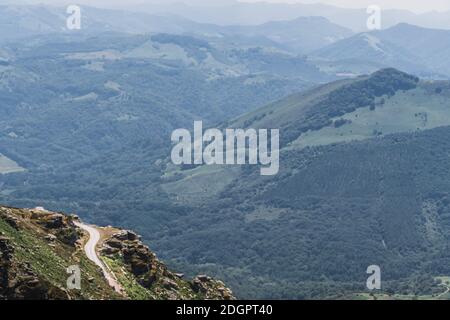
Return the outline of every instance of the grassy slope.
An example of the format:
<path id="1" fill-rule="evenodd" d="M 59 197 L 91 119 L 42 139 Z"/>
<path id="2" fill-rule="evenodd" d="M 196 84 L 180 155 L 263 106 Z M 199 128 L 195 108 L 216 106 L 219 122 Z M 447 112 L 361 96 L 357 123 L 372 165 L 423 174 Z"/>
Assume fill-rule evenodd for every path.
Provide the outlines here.
<path id="1" fill-rule="evenodd" d="M 104 299 L 119 298 L 109 286 L 98 267 L 94 265 L 91 261 L 87 259 L 82 249 L 73 247 L 57 241 L 53 242 L 54 246 L 51 246 L 44 238 L 48 233 L 42 228 L 39 225 L 21 220 L 19 231 L 12 227 L 0 217 L 0 230 L 4 236 L 10 239 L 15 249 L 14 256 L 15 261 L 21 264 L 29 264 L 34 272 L 43 280 L 58 288 L 65 290 L 66 286 L 66 281 L 69 276 L 65 270 L 70 266 L 75 265 L 79 265 L 82 273 L 82 280 L 81 291 L 75 290 L 68 292 L 69 296 L 75 299 Z M 13 212 L 21 214 L 19 210 L 13 210 Z"/>
<path id="2" fill-rule="evenodd" d="M 25 171 L 25 169 L 21 167 L 15 162 L 12 160 L 0 154 L 0 174 L 5 174 L 10 173 L 21 172 Z"/>
<path id="3" fill-rule="evenodd" d="M 279 176 L 268 179 L 260 177 L 257 169 L 245 168 L 231 184 L 224 178 L 230 176 L 229 168 L 223 166 L 220 171 L 205 167 L 182 171 L 182 179 L 164 185 L 167 191 L 193 190 L 209 176 L 222 187 L 216 194 L 210 189 L 209 197 L 215 200 L 207 202 L 178 195 L 185 205 L 200 205 L 188 215 L 171 223 L 186 226 L 187 231 L 176 229 L 171 237 L 188 258 L 184 260 L 169 253 L 169 257 L 183 268 L 194 265 L 193 269 L 223 276 L 243 297 L 318 297 L 338 291 L 361 292 L 364 288 L 365 268 L 376 260 L 382 265 L 386 274 L 387 288 L 403 298 L 435 296 L 443 290 L 432 281 L 436 276 L 450 274 L 447 265 L 448 188 L 448 140 L 450 120 L 450 86 L 448 82 L 421 82 L 414 88 L 376 97 L 374 111 L 367 105 L 331 118 L 330 124 L 303 134 L 285 147 L 281 156 L 281 170 Z M 228 127 L 285 127 L 288 132 L 292 124 L 306 123 L 305 114 L 333 91 L 362 79 L 356 79 L 320 87 L 313 91 L 292 96 L 224 125 Z M 162 231 L 152 238 L 161 249 L 168 246 Z M 349 119 L 352 123 L 336 128 L 332 123 L 340 119 Z M 201 238 L 214 239 L 214 244 L 204 244 Z M 202 177 L 200 183 L 196 184 L 197 177 Z"/>
<path id="4" fill-rule="evenodd" d="M 439 84 L 428 82 L 422 82 L 420 86 L 416 89 L 402 92 L 398 92 L 392 97 L 387 96 L 377 99 L 377 106 L 374 111 L 368 107 L 362 108 L 340 117 L 333 118 L 332 121 L 347 120 L 347 124 L 339 127 L 329 126 L 316 131 L 310 131 L 300 137 L 292 143 L 292 148 L 301 148 L 323 145 L 369 139 L 396 133 L 411 133 L 450 125 L 450 110 L 448 100 L 448 96 L 444 94 L 437 94 L 433 89 L 439 88 Z M 448 83 L 443 85 L 448 87 Z"/>
<path id="5" fill-rule="evenodd" d="M 0 206 L 0 235 L 3 247 L 13 250 L 6 256 L 0 254 L 6 260 L 0 262 L 0 274 L 5 276 L 0 284 L 0 298 L 15 299 L 29 298 L 38 299 L 100 299 L 165 300 L 182 299 L 186 300 L 223 299 L 233 298 L 230 292 L 222 282 L 208 277 L 198 277 L 190 281 L 168 270 L 164 263 L 160 262 L 156 257 L 139 239 L 137 235 L 118 238 L 130 232 L 112 228 L 101 228 L 102 236 L 99 247 L 105 248 L 112 243 L 121 248 L 116 253 L 110 254 L 100 250 L 101 258 L 126 291 L 124 295 L 117 294 L 107 283 L 101 270 L 87 258 L 83 248 L 87 240 L 87 234 L 81 236 L 82 232 L 71 221 L 78 218 L 44 211 L 7 208 Z M 66 272 L 67 268 L 74 265 L 79 266 L 81 271 L 81 290 L 68 290 L 66 283 L 69 276 Z M 62 217 L 62 223 L 55 223 L 57 217 Z M 65 244 L 67 239 L 71 239 L 74 245 Z M 40 291 L 34 290 L 34 284 L 39 284 Z M 73 232 L 78 234 L 77 238 L 72 238 Z M 54 240 L 48 239 L 51 234 Z"/>

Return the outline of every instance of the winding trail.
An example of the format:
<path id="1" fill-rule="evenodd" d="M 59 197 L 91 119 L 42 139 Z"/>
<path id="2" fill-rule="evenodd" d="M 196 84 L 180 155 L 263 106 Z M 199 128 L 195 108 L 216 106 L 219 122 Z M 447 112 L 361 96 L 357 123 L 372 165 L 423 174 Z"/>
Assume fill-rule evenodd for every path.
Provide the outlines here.
<path id="1" fill-rule="evenodd" d="M 124 290 L 115 277 L 108 269 L 98 256 L 96 248 L 98 243 L 100 239 L 100 234 L 98 230 L 94 227 L 88 225 L 82 224 L 84 223 L 74 221 L 74 224 L 78 227 L 84 230 L 89 233 L 89 239 L 84 248 L 86 256 L 102 270 L 104 276 L 108 282 L 111 287 L 119 294 L 123 294 Z"/>
<path id="2" fill-rule="evenodd" d="M 450 292 L 450 287 L 446 284 L 442 284 L 442 286 L 446 288 L 446 291 L 437 296 L 437 300 L 438 299 L 442 297 Z"/>

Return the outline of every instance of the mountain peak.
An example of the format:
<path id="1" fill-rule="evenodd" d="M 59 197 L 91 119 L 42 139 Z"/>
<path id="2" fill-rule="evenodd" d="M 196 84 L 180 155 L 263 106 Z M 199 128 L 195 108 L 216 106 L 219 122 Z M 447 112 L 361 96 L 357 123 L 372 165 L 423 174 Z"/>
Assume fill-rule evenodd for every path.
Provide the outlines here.
<path id="1" fill-rule="evenodd" d="M 399 31 L 416 32 L 421 31 L 440 32 L 448 32 L 448 30 L 432 28 L 429 28 L 412 24 L 403 22 L 395 25 L 385 30 L 386 31 Z"/>
<path id="2" fill-rule="evenodd" d="M 372 78 L 383 77 L 397 78 L 401 77 L 403 80 L 409 84 L 413 83 L 417 83 L 419 80 L 419 78 L 415 76 L 391 67 L 392 68 L 384 68 L 377 71 L 372 74 L 371 75 Z"/>
<path id="3" fill-rule="evenodd" d="M 417 29 L 421 29 L 423 28 L 412 24 L 411 24 L 403 22 L 397 24 L 392 27 L 391 28 L 391 29 L 398 28 Z"/>

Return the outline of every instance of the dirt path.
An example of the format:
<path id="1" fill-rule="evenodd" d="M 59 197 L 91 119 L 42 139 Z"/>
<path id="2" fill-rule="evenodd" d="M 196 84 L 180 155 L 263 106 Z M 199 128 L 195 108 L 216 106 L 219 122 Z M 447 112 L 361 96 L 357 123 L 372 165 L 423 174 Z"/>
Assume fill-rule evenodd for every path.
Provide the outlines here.
<path id="1" fill-rule="evenodd" d="M 79 222 L 74 222 L 75 225 L 89 233 L 89 239 L 84 248 L 87 257 L 99 267 L 100 267 L 106 279 L 111 287 L 119 294 L 123 294 L 124 290 L 115 277 L 108 269 L 98 256 L 96 248 L 98 243 L 100 239 L 100 233 L 95 227 L 89 226 Z"/>

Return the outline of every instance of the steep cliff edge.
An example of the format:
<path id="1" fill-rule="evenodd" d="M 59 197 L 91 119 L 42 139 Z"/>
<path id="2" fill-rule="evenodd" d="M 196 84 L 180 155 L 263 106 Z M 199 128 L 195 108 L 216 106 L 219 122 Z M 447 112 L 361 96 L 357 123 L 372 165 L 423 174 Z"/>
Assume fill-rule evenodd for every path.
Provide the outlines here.
<path id="1" fill-rule="evenodd" d="M 0 206 L 0 299 L 137 299 L 141 300 L 164 299 L 181 299 L 185 300 L 196 299 L 234 299 L 231 291 L 222 282 L 206 276 L 198 276 L 191 280 L 185 280 L 183 275 L 172 272 L 141 241 L 140 237 L 135 232 L 108 227 L 104 228 L 90 226 L 100 234 L 99 239 L 90 239 L 91 235 L 80 227 L 81 222 L 77 216 L 51 212 L 41 209 L 19 209 Z M 86 252 L 89 245 L 93 247 L 94 255 L 98 255 L 104 270 L 89 257 Z M 112 287 L 105 277 L 105 272 L 117 281 L 121 290 Z M 74 270 L 80 270 L 79 278 Z"/>

